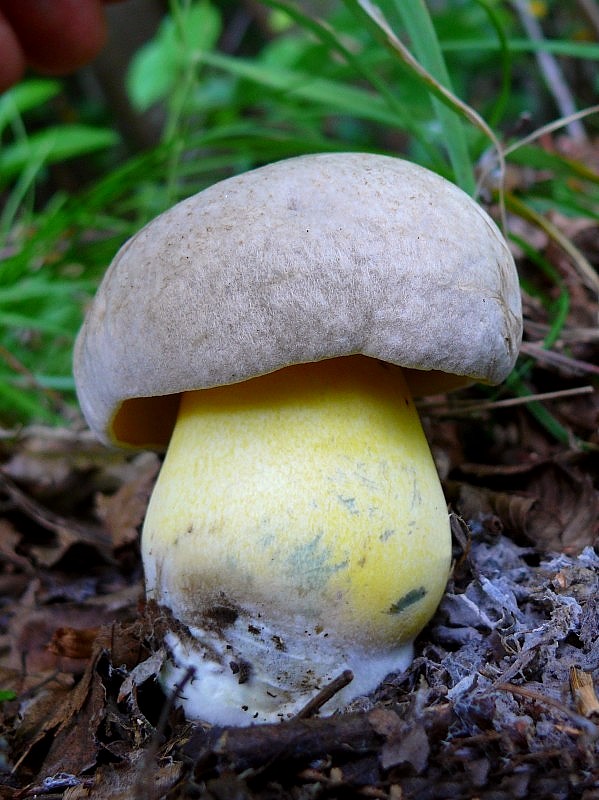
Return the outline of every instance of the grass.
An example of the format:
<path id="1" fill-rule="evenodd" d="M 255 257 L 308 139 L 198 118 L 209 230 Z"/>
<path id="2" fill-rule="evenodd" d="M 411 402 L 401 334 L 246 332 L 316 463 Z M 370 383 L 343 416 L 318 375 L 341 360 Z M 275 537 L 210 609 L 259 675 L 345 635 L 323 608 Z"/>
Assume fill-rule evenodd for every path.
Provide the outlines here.
<path id="1" fill-rule="evenodd" d="M 347 0 L 332 5 L 326 17 L 307 16 L 303 4 L 266 0 L 269 29 L 252 28 L 234 52 L 218 47 L 231 18 L 209 1 L 175 0 L 156 37 L 136 55 L 127 83 L 131 100 L 139 113 L 161 103 L 166 117 L 159 144 L 147 151 L 130 153 L 115 131 L 111 109 L 93 105 L 85 95 L 72 96 L 72 83 L 31 77 L 0 98 L 0 195 L 0 424 L 7 428 L 33 420 L 59 422 L 77 413 L 70 367 L 72 346 L 87 303 L 117 248 L 147 221 L 173 203 L 223 177 L 269 161 L 308 152 L 364 150 L 397 154 L 426 165 L 475 194 L 482 164 L 490 164 L 490 180 L 482 187 L 487 200 L 502 190 L 503 173 L 500 147 L 512 145 L 505 158 L 513 169 L 543 170 L 547 179 L 517 186 L 505 197 L 510 211 L 536 225 L 552 213 L 597 221 L 599 213 L 599 176 L 576 157 L 566 157 L 536 141 L 514 148 L 514 131 L 522 114 L 531 111 L 538 126 L 557 117 L 533 58 L 539 46 L 561 58 L 572 74 L 599 59 L 599 45 L 582 40 L 586 30 L 576 17 L 562 13 L 565 29 L 542 44 L 525 38 L 508 5 L 489 0 L 467 3 L 451 0 L 434 6 L 422 2 Z M 549 319 L 551 346 L 568 312 L 568 291 L 558 274 L 549 274 L 540 254 L 526 252 L 543 276 L 541 292 Z M 571 87 L 580 107 L 586 103 L 587 84 L 574 78 Z M 545 419 L 555 438 L 566 434 Z M 596 116 L 586 122 L 596 131 Z M 555 4 L 549 2 L 546 23 Z"/>

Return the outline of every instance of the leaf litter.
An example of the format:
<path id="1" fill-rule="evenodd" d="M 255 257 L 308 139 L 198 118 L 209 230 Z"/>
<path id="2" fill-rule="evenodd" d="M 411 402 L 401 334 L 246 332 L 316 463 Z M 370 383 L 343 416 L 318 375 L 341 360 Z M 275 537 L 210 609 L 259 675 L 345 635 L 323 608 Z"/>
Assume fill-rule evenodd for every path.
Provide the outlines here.
<path id="1" fill-rule="evenodd" d="M 279 724 L 236 729 L 187 723 L 157 681 L 164 659 L 165 611 L 144 601 L 138 534 L 160 461 L 153 454 L 125 455 L 104 449 L 84 431 L 34 427 L 0 436 L 0 800 L 32 798 L 159 800 L 252 800 L 334 798 L 418 799 L 599 798 L 599 550 L 599 399 L 596 391 L 573 395 L 569 390 L 596 385 L 599 347 L 597 298 L 578 279 L 561 251 L 548 241 L 540 244 L 570 289 L 570 310 L 550 349 L 543 344 L 552 327 L 548 305 L 525 293 L 525 339 L 519 377 L 531 396 L 553 393 L 543 406 L 568 436 L 558 440 L 525 404 L 503 407 L 481 387 L 422 405 L 424 421 L 452 513 L 454 566 L 444 599 L 432 621 L 417 640 L 415 661 L 404 673 L 389 676 L 373 695 L 355 700 L 345 713 L 326 716 L 326 689 L 305 714 Z M 572 221 L 555 219 L 596 268 L 599 261 L 599 227 L 586 225 L 569 231 Z M 530 266 L 522 256 L 518 267 L 530 281 Z"/>

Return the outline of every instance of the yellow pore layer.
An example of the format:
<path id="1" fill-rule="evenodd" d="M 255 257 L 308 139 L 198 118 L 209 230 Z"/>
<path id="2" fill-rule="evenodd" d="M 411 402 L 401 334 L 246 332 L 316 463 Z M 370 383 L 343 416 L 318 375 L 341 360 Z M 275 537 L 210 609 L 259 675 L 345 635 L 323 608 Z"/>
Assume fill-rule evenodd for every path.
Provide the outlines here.
<path id="1" fill-rule="evenodd" d="M 436 470 L 401 369 L 360 355 L 291 367 L 243 383 L 184 394 L 172 440 L 150 505 L 143 533 L 143 554 L 149 595 L 172 610 L 185 624 L 213 628 L 219 614 L 227 620 L 239 615 L 251 623 L 267 622 L 278 647 L 285 648 L 301 632 L 375 652 L 413 639 L 433 613 L 443 593 L 450 565 L 450 536 L 446 507 Z"/>

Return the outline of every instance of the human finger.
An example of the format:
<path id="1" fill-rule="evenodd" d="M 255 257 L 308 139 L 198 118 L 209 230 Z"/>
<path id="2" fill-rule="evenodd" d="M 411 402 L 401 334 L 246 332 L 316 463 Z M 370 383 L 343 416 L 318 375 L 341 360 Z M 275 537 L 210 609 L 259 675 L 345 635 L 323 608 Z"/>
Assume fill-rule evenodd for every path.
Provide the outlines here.
<path id="1" fill-rule="evenodd" d="M 101 0 L 0 0 L 0 12 L 8 22 L 19 44 L 26 63 L 45 74 L 63 74 L 74 70 L 93 59 L 101 49 L 106 39 L 106 23 Z"/>
<path id="2" fill-rule="evenodd" d="M 14 84 L 21 78 L 25 68 L 25 57 L 12 27 L 4 16 L 0 9 L 0 52 L 2 56 L 0 63 L 0 92 L 4 91 Z"/>

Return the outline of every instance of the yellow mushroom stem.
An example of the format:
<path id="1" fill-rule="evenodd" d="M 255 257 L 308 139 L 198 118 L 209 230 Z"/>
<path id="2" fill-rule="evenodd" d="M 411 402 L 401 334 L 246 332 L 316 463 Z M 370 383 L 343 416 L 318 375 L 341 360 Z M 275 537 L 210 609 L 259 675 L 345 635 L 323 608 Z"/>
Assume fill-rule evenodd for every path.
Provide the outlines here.
<path id="1" fill-rule="evenodd" d="M 181 701 L 188 716 L 222 724 L 274 720 L 295 712 L 320 688 L 347 668 L 353 671 L 356 679 L 324 708 L 329 711 L 357 695 L 371 691 L 391 671 L 404 669 L 412 660 L 412 641 L 433 614 L 445 588 L 450 562 L 450 534 L 445 502 L 433 461 L 401 369 L 360 355 L 289 367 L 246 382 L 183 394 L 176 427 L 149 507 L 143 533 L 143 553 L 148 595 L 170 609 L 192 636 L 174 635 L 169 640 L 174 662 L 164 680 L 172 688 L 189 664 L 194 667 L 194 677 L 183 689 Z"/>

